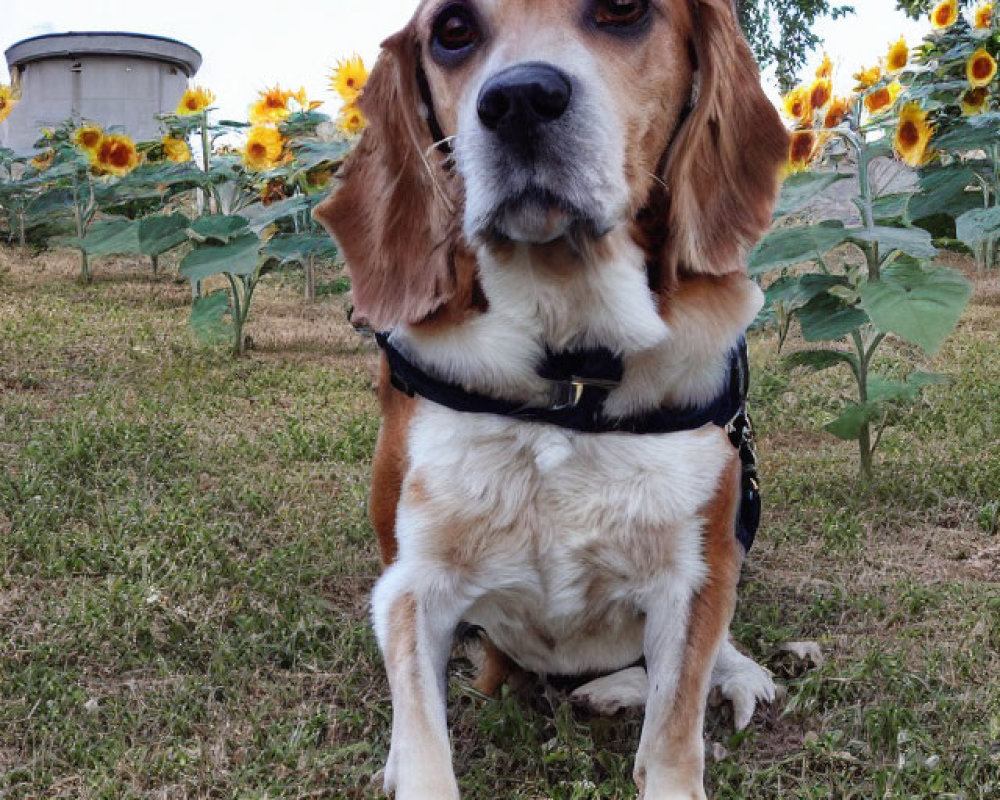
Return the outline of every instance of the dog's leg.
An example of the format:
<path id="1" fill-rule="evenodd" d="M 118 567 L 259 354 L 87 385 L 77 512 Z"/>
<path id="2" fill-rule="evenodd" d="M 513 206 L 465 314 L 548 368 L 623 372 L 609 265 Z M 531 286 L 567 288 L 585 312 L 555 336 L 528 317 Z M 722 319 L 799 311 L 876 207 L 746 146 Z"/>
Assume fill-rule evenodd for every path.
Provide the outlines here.
<path id="1" fill-rule="evenodd" d="M 704 800 L 704 716 L 711 674 L 718 652 L 726 637 L 735 605 L 740 559 L 738 544 L 732 534 L 737 499 L 738 463 L 734 463 L 722 477 L 716 496 L 704 510 L 703 559 L 705 568 L 704 579 L 693 584 L 681 574 L 669 575 L 645 597 L 646 625 L 644 648 L 649 672 L 649 694 L 635 768 L 635 778 L 643 800 Z"/>
<path id="2" fill-rule="evenodd" d="M 431 567 L 406 568 L 397 563 L 386 571 L 375 587 L 372 602 L 375 630 L 384 659 L 391 689 L 393 712 L 391 748 L 385 774 L 385 789 L 399 800 L 455 800 L 459 794 L 451 763 L 451 753 L 446 718 L 446 668 L 454 631 L 467 607 L 452 580 L 445 576 L 435 581 Z"/>

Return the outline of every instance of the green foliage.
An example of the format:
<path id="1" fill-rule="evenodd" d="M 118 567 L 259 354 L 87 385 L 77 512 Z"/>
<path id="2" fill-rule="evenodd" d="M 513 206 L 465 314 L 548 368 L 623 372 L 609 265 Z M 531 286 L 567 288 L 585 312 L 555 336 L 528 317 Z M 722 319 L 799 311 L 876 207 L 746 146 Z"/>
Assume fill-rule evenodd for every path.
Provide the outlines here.
<path id="1" fill-rule="evenodd" d="M 773 64 L 776 69 L 779 84 L 783 92 L 790 89 L 807 56 L 820 42 L 820 38 L 812 30 L 817 21 L 824 17 L 838 18 L 855 11 L 853 6 L 836 4 L 828 0 L 737 0 L 736 4 L 741 25 L 762 68 Z"/>

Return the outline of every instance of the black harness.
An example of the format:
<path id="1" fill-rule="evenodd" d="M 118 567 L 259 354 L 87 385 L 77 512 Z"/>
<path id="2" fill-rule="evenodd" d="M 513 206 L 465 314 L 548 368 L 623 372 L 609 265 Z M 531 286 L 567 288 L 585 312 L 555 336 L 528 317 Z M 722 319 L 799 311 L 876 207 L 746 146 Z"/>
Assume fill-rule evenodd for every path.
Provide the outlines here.
<path id="1" fill-rule="evenodd" d="M 500 415 L 529 422 L 548 424 L 589 434 L 610 433 L 647 434 L 680 432 L 713 424 L 725 430 L 732 444 L 739 452 L 742 465 L 742 491 L 740 508 L 736 523 L 736 536 L 747 552 L 751 549 L 759 523 L 761 507 L 752 425 L 746 410 L 749 375 L 747 347 L 743 338 L 731 353 L 726 382 L 718 395 L 705 405 L 682 407 L 661 407 L 623 418 L 607 417 L 603 411 L 603 405 L 610 392 L 620 384 L 623 376 L 622 358 L 603 348 L 553 353 L 549 351 L 536 372 L 552 386 L 548 405 L 522 404 L 470 391 L 459 385 L 436 377 L 408 359 L 391 343 L 389 333 L 376 333 L 376 340 L 387 358 L 393 387 L 409 396 L 418 395 L 432 402 L 461 412 Z"/>

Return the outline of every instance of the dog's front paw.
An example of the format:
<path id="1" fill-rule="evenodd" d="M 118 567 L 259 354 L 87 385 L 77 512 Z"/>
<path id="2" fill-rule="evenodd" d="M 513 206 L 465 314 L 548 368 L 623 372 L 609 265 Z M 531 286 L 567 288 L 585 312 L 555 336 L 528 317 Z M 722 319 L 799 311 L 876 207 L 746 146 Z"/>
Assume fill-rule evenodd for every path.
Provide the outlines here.
<path id="1" fill-rule="evenodd" d="M 691 781 L 677 780 L 678 776 L 670 773 L 674 771 L 666 771 L 662 773 L 656 770 L 649 770 L 637 769 L 634 775 L 638 790 L 638 800 L 707 800 L 707 795 L 701 783 L 695 783 L 689 788 L 682 788 L 677 784 L 691 783 Z"/>
<path id="2" fill-rule="evenodd" d="M 711 677 L 711 686 L 720 690 L 722 695 L 732 704 L 735 729 L 740 730 L 746 728 L 752 718 L 758 703 L 770 704 L 774 701 L 776 694 L 776 686 L 769 671 L 738 651 L 728 638 L 720 650 Z"/>
<path id="3" fill-rule="evenodd" d="M 643 667 L 631 667 L 594 680 L 575 689 L 570 695 L 570 699 L 573 704 L 584 708 L 593 713 L 604 716 L 612 716 L 623 708 L 644 707 L 648 693 L 648 679 L 646 671 Z"/>
<path id="4" fill-rule="evenodd" d="M 426 763 L 407 770 L 401 769 L 400 759 L 396 757 L 396 749 L 392 746 L 384 770 L 372 780 L 374 784 L 380 777 L 385 795 L 400 800 L 459 800 L 459 792 L 454 776 L 450 770 L 435 770 Z"/>

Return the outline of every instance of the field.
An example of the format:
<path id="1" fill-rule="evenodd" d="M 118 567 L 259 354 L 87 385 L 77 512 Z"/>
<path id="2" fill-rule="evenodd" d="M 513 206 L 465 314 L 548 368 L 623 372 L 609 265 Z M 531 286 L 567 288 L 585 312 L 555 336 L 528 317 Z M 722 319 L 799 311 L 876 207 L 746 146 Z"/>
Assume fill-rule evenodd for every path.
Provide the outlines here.
<path id="1" fill-rule="evenodd" d="M 0 249 L 0 798 L 375 798 L 390 731 L 388 690 L 365 610 L 378 565 L 365 510 L 367 467 L 378 426 L 372 390 L 374 347 L 349 330 L 340 297 L 304 305 L 297 274 L 266 278 L 248 327 L 254 346 L 243 360 L 197 344 L 187 328 L 190 292 L 165 269 L 156 280 L 138 260 L 98 260 L 90 287 L 76 283 L 74 257 L 57 253 L 31 257 Z M 819 431 L 848 389 L 845 376 L 832 371 L 810 376 L 784 370 L 770 334 L 753 337 L 753 408 L 759 431 L 765 498 L 765 521 L 745 573 L 734 629 L 741 646 L 774 669 L 788 688 L 782 704 L 758 714 L 747 733 L 734 735 L 725 709 L 712 710 L 706 733 L 713 752 L 707 778 L 716 798 L 997 798 L 1000 792 L 1000 278 L 981 279 L 957 332 L 932 363 L 908 348 L 907 359 L 949 376 L 885 434 L 872 486 L 858 485 L 855 450 Z M 466 798 L 629 798 L 640 715 L 592 720 L 571 709 L 564 693 L 526 679 L 494 701 L 468 689 L 472 663 L 457 649 L 450 671 L 450 717 L 459 782 Z M 824 663 L 808 668 L 779 650 L 789 639 L 818 641 Z"/>

